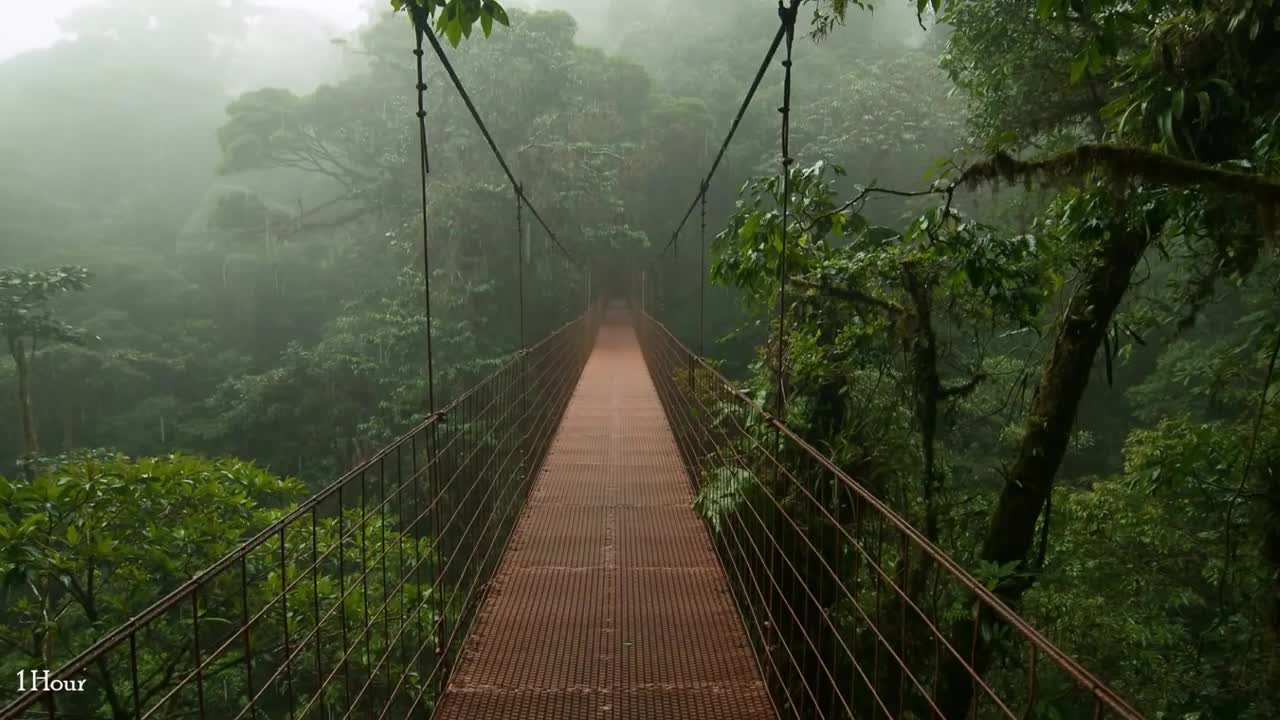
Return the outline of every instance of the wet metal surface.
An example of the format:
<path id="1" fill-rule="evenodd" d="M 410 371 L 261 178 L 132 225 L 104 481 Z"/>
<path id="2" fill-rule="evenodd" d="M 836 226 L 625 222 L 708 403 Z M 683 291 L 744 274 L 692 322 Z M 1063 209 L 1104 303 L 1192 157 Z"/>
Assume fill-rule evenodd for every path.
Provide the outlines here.
<path id="1" fill-rule="evenodd" d="M 706 529 L 693 510 L 690 485 L 632 329 L 624 314 L 614 313 L 604 325 L 501 565 L 435 717 L 450 720 L 547 718 L 761 720 L 774 715 Z"/>

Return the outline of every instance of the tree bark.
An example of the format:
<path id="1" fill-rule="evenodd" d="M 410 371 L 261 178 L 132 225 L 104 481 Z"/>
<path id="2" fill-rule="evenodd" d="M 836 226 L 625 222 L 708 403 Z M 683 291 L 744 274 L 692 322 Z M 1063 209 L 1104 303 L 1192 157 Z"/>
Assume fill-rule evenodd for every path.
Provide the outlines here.
<path id="1" fill-rule="evenodd" d="M 1155 233 L 1146 229 L 1113 225 L 1109 237 L 1094 252 L 1081 273 L 1082 278 L 1058 324 L 1056 339 L 1035 395 L 1014 464 L 1005 481 L 989 524 L 980 558 L 999 565 L 1015 564 L 1019 572 L 1002 580 L 995 590 L 1007 604 L 1016 605 L 1035 580 L 1028 571 L 1027 558 L 1034 544 L 1036 525 L 1045 506 L 1068 445 L 1079 404 L 1086 388 L 1098 348 L 1129 285 L 1134 270 Z M 956 625 L 951 642 L 957 649 L 971 649 L 970 667 L 951 659 L 944 673 L 940 708 L 949 720 L 966 717 L 973 697 L 974 674 L 982 675 L 990 661 L 992 649 L 980 627 L 997 622 L 992 613 L 982 606 L 972 618 Z"/>
<path id="2" fill-rule="evenodd" d="M 1264 618 L 1268 652 L 1262 712 L 1263 716 L 1275 716 L 1280 710 L 1280 453 L 1274 445 L 1269 445 L 1262 451 L 1258 468 L 1258 507 L 1261 532 L 1261 549 L 1265 566 L 1270 570 L 1268 582 L 1260 600 Z M 1277 334 L 1272 346 L 1251 434 L 1250 447 L 1240 488 L 1251 481 L 1256 458 L 1259 454 L 1258 444 L 1262 441 L 1263 425 L 1266 420 L 1268 404 L 1272 398 L 1271 390 L 1280 352 L 1280 334 Z M 1232 559 L 1233 551 L 1228 541 L 1228 560 Z M 1229 513 L 1226 527 L 1231 526 Z"/>
<path id="3" fill-rule="evenodd" d="M 788 645 L 800 653 L 801 667 L 808 668 L 802 683 L 820 702 L 812 710 L 833 713 L 836 708 L 824 702 L 838 697 L 838 687 L 832 677 L 836 675 L 841 659 L 835 635 L 831 630 L 828 612 L 842 599 L 837 584 L 824 581 L 829 574 L 828 568 L 840 567 L 840 538 L 838 533 L 814 532 L 804 535 L 784 526 L 787 555 L 803 575 L 804 582 L 795 584 L 788 590 L 788 600 L 792 607 L 806 609 L 803 613 L 804 621 L 789 632 Z M 814 401 L 807 440 L 817 447 L 831 449 L 836 439 L 844 432 L 848 416 L 842 392 L 846 378 L 838 374 L 825 376 L 813 391 Z M 807 491 L 840 520 L 848 515 L 826 473 L 820 472 L 800 475 L 807 486 Z M 835 367 L 839 360 L 833 347 L 840 328 L 837 317 L 831 314 L 820 314 L 817 346 L 825 361 Z M 815 613 L 806 610 L 813 605 L 817 606 Z"/>
<path id="4" fill-rule="evenodd" d="M 8 347 L 17 369 L 17 403 L 23 437 L 24 454 L 29 455 L 35 455 L 39 451 L 30 390 L 30 363 L 21 338 L 9 336 L 8 341 Z"/>
<path id="5" fill-rule="evenodd" d="M 920 483 L 925 504 L 925 535 L 936 544 L 940 533 L 940 513 L 938 505 L 938 482 L 936 466 L 936 442 L 939 404 L 942 393 L 942 387 L 938 365 L 937 337 L 932 322 L 932 294 L 927 282 L 919 278 L 913 267 L 904 263 L 902 270 L 903 283 L 911 302 L 912 312 L 903 317 L 907 326 L 903 342 L 909 368 L 908 374 L 912 395 L 922 458 Z"/>
<path id="6" fill-rule="evenodd" d="M 1263 556 L 1271 571 L 1271 580 L 1263 599 L 1266 615 L 1266 634 L 1269 640 L 1270 651 L 1268 661 L 1266 688 L 1266 702 L 1270 706 L 1263 709 L 1264 717 L 1269 710 L 1272 717 L 1280 711 L 1280 468 L 1273 460 L 1262 469 L 1265 479 L 1263 486 L 1264 495 L 1263 508 Z"/>

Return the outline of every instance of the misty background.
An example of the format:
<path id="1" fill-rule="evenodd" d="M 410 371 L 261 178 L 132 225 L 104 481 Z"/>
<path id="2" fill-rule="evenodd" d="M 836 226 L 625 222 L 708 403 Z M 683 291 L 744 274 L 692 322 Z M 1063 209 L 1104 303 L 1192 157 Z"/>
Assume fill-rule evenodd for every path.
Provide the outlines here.
<path id="1" fill-rule="evenodd" d="M 412 234 L 412 173 L 404 174 L 413 135 L 411 29 L 383 3 L 103 0 L 7 10 L 0 59 L 0 212 L 3 264 L 36 268 L 68 264 L 86 267 L 94 276 L 89 291 L 59 300 L 69 323 L 87 333 L 85 344 L 52 347 L 34 364 L 33 401 L 43 453 L 98 445 L 137 454 L 183 449 L 248 457 L 318 480 L 339 471 L 421 413 L 422 347 L 390 347 L 373 320 L 379 312 L 419 313 Z M 667 242 L 733 115 L 776 20 L 767 2 L 611 3 L 541 2 L 535 15 L 523 27 L 566 46 L 530 61 L 532 47 L 503 47 L 522 33 L 505 31 L 455 50 L 462 73 L 504 148 L 533 180 L 555 230 L 586 259 L 626 270 Z M 889 90 L 947 98 L 936 72 L 932 88 L 900 73 L 904 62 L 929 73 L 928 37 L 907 7 L 861 15 L 848 35 L 821 46 L 799 42 L 797 104 L 816 121 L 796 122 L 797 142 L 810 158 L 848 163 L 850 149 L 864 158 L 867 172 L 915 183 L 927 167 L 929 153 L 954 144 L 958 121 L 920 114 L 918 121 L 876 111 L 895 99 L 861 90 L 848 58 L 875 57 Z M 446 83 L 435 82 L 428 98 L 435 163 L 432 226 L 448 229 L 440 257 L 470 256 L 480 234 L 501 249 L 514 221 L 494 163 L 475 147 L 479 136 Z M 473 378 L 510 351 L 511 324 L 477 314 L 476 292 L 509 314 L 514 283 L 501 255 L 492 254 L 462 280 L 439 301 L 462 328 L 455 343 L 445 336 L 446 377 Z M 710 200 L 709 234 L 719 232 L 743 180 L 776 164 L 776 117 L 770 100 L 755 104 Z M 234 138 L 259 111 L 291 113 L 288 129 L 345 155 L 341 163 L 280 158 L 293 149 L 257 147 L 258 157 L 237 156 L 252 143 L 272 143 L 268 135 Z M 731 292 L 713 293 L 709 336 L 720 338 L 741 325 Z M 688 261 L 674 269 L 672 305 L 690 301 L 698 265 Z M 317 394 L 328 400 L 321 432 L 314 411 L 287 407 L 289 393 Z M 755 338 L 748 329 L 719 352 L 741 370 Z M 865 107 L 855 132 L 839 117 L 850 89 Z M 565 319 L 566 307 L 531 311 L 543 329 Z M 20 455 L 19 433 L 0 433 L 0 455 Z M 780 77 L 771 72 L 762 97 L 780 94 Z M 909 159 L 899 153 L 898 133 L 910 135 Z M 473 329 L 500 324 L 489 343 Z M 761 46 L 740 54 L 739 33 Z M 684 312 L 676 322 L 690 332 L 696 317 Z M 0 383 L 15 383 L 12 366 L 0 370 Z M 377 344 L 373 368 L 360 358 Z"/>

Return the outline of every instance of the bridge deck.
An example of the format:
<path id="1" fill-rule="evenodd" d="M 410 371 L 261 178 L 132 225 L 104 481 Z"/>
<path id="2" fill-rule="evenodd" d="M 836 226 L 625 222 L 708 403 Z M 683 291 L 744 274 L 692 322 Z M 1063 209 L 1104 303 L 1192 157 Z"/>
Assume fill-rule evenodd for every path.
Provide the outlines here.
<path id="1" fill-rule="evenodd" d="M 448 720 L 552 718 L 754 720 L 773 717 L 773 712 L 705 527 L 693 511 L 690 484 L 631 326 L 617 315 L 605 323 L 466 646 L 436 716 Z"/>

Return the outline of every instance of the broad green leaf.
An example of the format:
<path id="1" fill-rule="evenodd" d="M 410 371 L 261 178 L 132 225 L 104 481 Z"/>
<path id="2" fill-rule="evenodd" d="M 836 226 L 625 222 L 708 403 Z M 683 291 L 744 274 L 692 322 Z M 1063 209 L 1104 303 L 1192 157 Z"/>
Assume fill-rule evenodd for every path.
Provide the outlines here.
<path id="1" fill-rule="evenodd" d="M 866 231 L 869 224 L 865 217 L 861 214 L 850 211 L 844 216 L 845 226 L 845 232 L 851 234 L 860 234 Z"/>
<path id="2" fill-rule="evenodd" d="M 1177 143 L 1173 131 L 1173 123 L 1172 108 L 1168 107 L 1163 110 L 1159 116 L 1159 126 L 1165 139 L 1171 147 L 1176 147 Z"/>
<path id="3" fill-rule="evenodd" d="M 1117 131 L 1118 136 L 1123 137 L 1130 114 L 1142 104 L 1136 101 L 1130 105 L 1121 118 Z"/>
<path id="4" fill-rule="evenodd" d="M 1073 84 L 1077 83 L 1083 76 L 1089 64 L 1090 54 L 1087 48 L 1076 55 L 1072 62 L 1070 69 L 1070 82 Z"/>
<path id="5" fill-rule="evenodd" d="M 463 34 L 463 29 L 461 21 L 456 16 L 448 21 L 445 27 L 446 36 L 451 45 L 456 48 L 460 44 Z"/>

